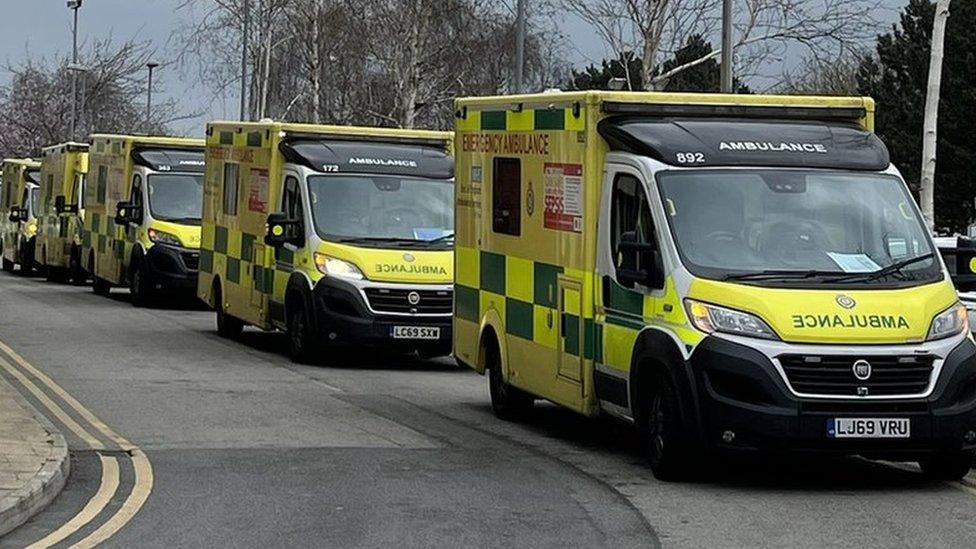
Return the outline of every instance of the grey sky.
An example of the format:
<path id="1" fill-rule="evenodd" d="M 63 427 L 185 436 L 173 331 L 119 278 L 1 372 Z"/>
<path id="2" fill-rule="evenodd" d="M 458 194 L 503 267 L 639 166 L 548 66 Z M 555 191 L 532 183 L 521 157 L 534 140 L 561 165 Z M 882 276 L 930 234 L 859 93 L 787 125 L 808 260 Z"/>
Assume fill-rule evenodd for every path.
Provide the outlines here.
<path id="1" fill-rule="evenodd" d="M 28 58 L 53 58 L 71 50 L 71 12 L 66 7 L 64 0 L 0 0 L 4 13 L 0 21 L 0 59 L 7 64 L 18 64 Z M 152 42 L 157 49 L 160 60 L 165 60 L 169 37 L 180 20 L 174 12 L 180 0 L 84 0 L 79 19 L 79 32 L 80 40 L 111 35 L 118 40 L 125 40 L 133 37 Z M 201 87 L 182 81 L 174 68 L 157 72 L 161 95 L 165 98 L 175 98 L 190 111 L 205 109 L 206 113 L 199 118 L 176 124 L 175 130 L 187 134 L 201 133 L 204 122 L 208 119 L 235 117 L 236 97 L 228 97 L 221 101 L 210 102 L 210 95 Z M 595 34 L 579 21 L 567 20 L 562 31 L 574 41 L 569 49 L 570 61 L 579 66 L 604 58 L 605 49 Z M 893 9 L 884 19 L 895 20 L 895 9 L 903 5 L 907 0 L 885 0 Z M 0 84 L 9 81 L 9 74 L 5 71 L 0 74 Z"/>

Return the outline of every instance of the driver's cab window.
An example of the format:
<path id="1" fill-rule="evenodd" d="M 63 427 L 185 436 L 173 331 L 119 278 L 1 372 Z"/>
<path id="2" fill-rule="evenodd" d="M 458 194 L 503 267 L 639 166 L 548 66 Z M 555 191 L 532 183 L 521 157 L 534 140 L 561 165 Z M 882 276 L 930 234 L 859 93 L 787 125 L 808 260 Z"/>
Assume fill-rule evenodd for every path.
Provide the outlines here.
<path id="1" fill-rule="evenodd" d="M 288 176 L 285 181 L 282 195 L 281 212 L 286 215 L 288 219 L 299 222 L 295 225 L 289 225 L 287 230 L 296 232 L 297 234 L 288 235 L 296 237 L 304 236 L 304 221 L 301 191 L 299 183 L 297 178 L 293 176 Z"/>
<path id="2" fill-rule="evenodd" d="M 86 196 L 85 198 L 87 176 L 84 174 L 76 174 L 76 184 L 75 197 L 78 202 L 79 208 L 84 209 L 86 202 Z"/>
<path id="3" fill-rule="evenodd" d="M 134 175 L 132 186 L 130 200 L 131 203 L 136 206 L 142 206 L 143 202 L 142 187 L 142 180 L 141 175 Z"/>
<path id="4" fill-rule="evenodd" d="M 281 212 L 287 215 L 288 218 L 294 220 L 302 220 L 302 203 L 300 190 L 297 178 L 290 176 L 286 179 L 283 194 Z"/>
<path id="5" fill-rule="evenodd" d="M 651 265 L 644 265 L 648 254 L 620 251 L 619 246 L 622 239 L 632 238 L 637 244 L 648 244 L 657 248 L 656 231 L 643 184 L 637 177 L 629 174 L 618 174 L 614 180 L 611 202 L 611 250 L 614 260 L 614 265 L 617 270 L 625 269 L 633 271 L 639 271 L 651 268 Z M 630 232 L 633 237 L 623 237 Z"/>

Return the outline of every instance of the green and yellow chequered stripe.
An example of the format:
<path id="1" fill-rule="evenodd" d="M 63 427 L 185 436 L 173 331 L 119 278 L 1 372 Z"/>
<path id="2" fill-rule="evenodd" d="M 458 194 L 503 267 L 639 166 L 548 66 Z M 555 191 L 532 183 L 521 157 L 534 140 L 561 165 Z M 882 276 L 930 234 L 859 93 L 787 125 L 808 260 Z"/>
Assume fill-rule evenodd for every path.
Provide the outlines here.
<path id="1" fill-rule="evenodd" d="M 204 229 L 201 242 L 199 271 L 210 275 L 219 274 L 228 282 L 240 285 L 247 284 L 260 293 L 274 295 L 275 286 L 284 289 L 291 271 L 283 269 L 266 267 L 265 258 L 255 258 L 255 243 L 262 241 L 263 237 L 217 225 L 207 225 Z M 293 251 L 283 248 L 278 252 L 281 262 L 289 264 L 294 264 Z M 218 272 L 218 265 L 223 265 L 223 272 Z"/>
<path id="2" fill-rule="evenodd" d="M 504 321 L 506 334 L 552 348 L 558 348 L 558 277 L 564 273 L 563 267 L 526 259 L 467 248 L 459 247 L 455 249 L 458 257 L 457 279 L 455 285 L 455 311 L 459 318 L 478 323 L 492 295 L 504 301 Z M 567 312 L 562 317 L 566 336 L 563 349 L 571 355 L 602 361 L 602 327 L 594 323 L 593 318 L 580 318 L 579 314 Z M 580 342 L 580 325 L 583 321 L 583 336 Z"/>

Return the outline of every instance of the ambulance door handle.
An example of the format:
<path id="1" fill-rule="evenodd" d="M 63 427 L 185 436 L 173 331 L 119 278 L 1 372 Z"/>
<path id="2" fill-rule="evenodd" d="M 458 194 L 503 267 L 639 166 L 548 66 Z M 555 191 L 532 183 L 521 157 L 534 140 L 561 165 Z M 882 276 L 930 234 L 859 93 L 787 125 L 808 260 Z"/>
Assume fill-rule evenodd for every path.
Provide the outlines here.
<path id="1" fill-rule="evenodd" d="M 550 308 L 547 312 L 547 326 L 550 330 L 551 329 L 553 325 L 553 313 L 551 309 Z"/>

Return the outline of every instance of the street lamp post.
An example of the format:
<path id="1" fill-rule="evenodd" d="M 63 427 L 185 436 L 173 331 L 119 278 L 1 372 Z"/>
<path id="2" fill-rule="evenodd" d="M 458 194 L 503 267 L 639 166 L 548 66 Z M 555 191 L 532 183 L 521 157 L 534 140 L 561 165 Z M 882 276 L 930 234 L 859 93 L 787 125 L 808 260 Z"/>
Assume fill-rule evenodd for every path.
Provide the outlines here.
<path id="1" fill-rule="evenodd" d="M 148 62 L 146 66 L 147 66 L 149 72 L 148 76 L 147 97 L 147 103 L 145 129 L 146 133 L 150 133 L 151 125 L 152 94 L 153 74 L 154 69 L 160 65 L 155 62 Z"/>
<path id="2" fill-rule="evenodd" d="M 78 66 L 78 40 L 77 36 L 78 18 L 78 11 L 82 5 L 83 0 L 67 0 L 66 6 L 73 11 L 73 43 L 72 66 Z M 70 139 L 75 139 L 76 133 L 77 111 L 77 71 L 72 71 L 72 86 L 70 132 Z"/>

